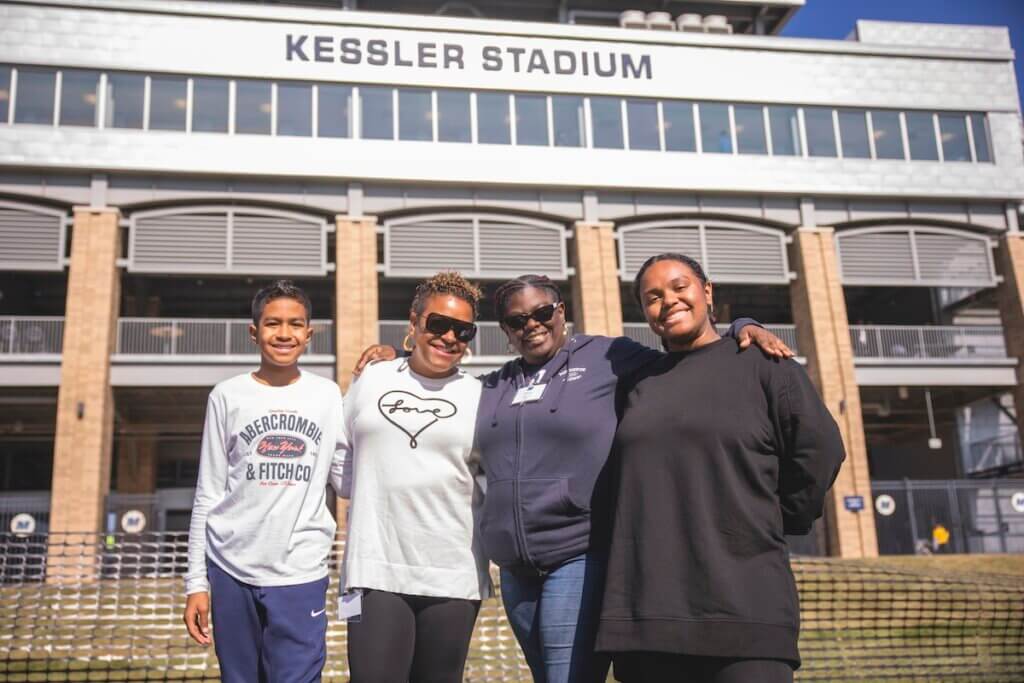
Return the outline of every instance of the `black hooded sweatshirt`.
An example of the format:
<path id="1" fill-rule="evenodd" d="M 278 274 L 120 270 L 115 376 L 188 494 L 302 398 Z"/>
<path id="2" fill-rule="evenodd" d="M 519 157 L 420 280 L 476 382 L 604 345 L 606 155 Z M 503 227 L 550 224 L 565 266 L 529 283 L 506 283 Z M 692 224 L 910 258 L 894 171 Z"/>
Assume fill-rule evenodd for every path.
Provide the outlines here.
<path id="1" fill-rule="evenodd" d="M 724 338 L 691 352 L 670 354 L 619 385 L 620 421 L 613 448 L 615 507 L 608 571 L 597 648 L 606 652 L 651 651 L 701 656 L 783 659 L 798 667 L 799 604 L 784 534 L 806 534 L 822 511 L 825 495 L 845 457 L 839 429 L 800 365 L 793 361 L 772 361 L 759 352 L 739 353 L 735 340 Z"/>

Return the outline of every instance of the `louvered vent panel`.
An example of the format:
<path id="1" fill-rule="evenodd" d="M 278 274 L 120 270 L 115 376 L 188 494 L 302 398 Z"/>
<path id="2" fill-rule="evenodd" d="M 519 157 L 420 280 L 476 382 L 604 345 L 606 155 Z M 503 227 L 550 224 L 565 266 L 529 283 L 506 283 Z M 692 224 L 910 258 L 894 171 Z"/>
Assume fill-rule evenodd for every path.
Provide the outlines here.
<path id="1" fill-rule="evenodd" d="M 180 214 L 136 218 L 132 236 L 131 270 L 172 273 L 204 272 L 208 273 L 227 272 L 227 213 L 209 214 Z"/>
<path id="2" fill-rule="evenodd" d="M 245 214 L 236 212 L 233 219 L 231 268 L 233 272 L 268 274 L 313 274 L 322 275 L 325 271 L 323 255 L 325 251 L 323 225 L 282 216 Z"/>
<path id="3" fill-rule="evenodd" d="M 389 275 L 427 276 L 442 270 L 453 269 L 468 274 L 475 274 L 473 227 L 471 219 L 461 220 L 437 221 L 388 225 L 388 253 L 386 257 Z"/>
<path id="4" fill-rule="evenodd" d="M 703 264 L 712 280 L 723 282 L 773 284 L 783 284 L 789 281 L 784 252 L 785 238 L 782 233 L 772 234 L 757 231 L 716 227 L 705 227 L 705 236 L 707 247 L 707 263 Z"/>
<path id="5" fill-rule="evenodd" d="M 563 231 L 559 228 L 550 228 L 529 224 L 511 223 L 481 220 L 479 227 L 480 253 L 480 277 L 515 277 L 526 273 L 546 275 L 555 279 L 565 279 L 564 240 Z"/>
<path id="6" fill-rule="evenodd" d="M 905 282 L 915 278 L 910 238 L 909 233 L 881 233 L 874 232 L 844 236 L 840 234 L 838 239 L 843 281 L 867 284 L 890 282 Z"/>
<path id="7" fill-rule="evenodd" d="M 986 239 L 971 238 L 948 234 L 916 231 L 915 236 L 920 273 L 922 280 L 947 284 L 965 285 L 963 284 L 995 285 L 996 279 L 989 256 L 989 247 Z"/>
<path id="8" fill-rule="evenodd" d="M 678 227 L 655 227 L 624 231 L 620 235 L 623 256 L 622 271 L 622 278 L 627 281 L 632 281 L 642 264 L 653 255 L 665 252 L 677 252 L 702 261 L 699 230 L 697 226 L 680 226 Z"/>
<path id="9" fill-rule="evenodd" d="M 11 208 L 0 207 L 0 267 L 10 270 L 62 270 L 61 240 L 62 220 L 60 216 L 39 213 Z"/>

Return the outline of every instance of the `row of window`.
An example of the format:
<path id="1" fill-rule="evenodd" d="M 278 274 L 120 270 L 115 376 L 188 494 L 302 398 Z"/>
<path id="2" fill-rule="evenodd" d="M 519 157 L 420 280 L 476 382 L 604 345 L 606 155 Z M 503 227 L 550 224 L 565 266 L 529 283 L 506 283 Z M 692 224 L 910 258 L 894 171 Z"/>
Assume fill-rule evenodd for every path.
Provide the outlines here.
<path id="1" fill-rule="evenodd" d="M 838 158 L 992 162 L 990 140 L 985 114 L 721 103 L 590 96 L 532 94 L 330 84 L 174 76 L 30 67 L 0 67 L 0 122 L 69 126 L 286 136 L 446 142 Z"/>

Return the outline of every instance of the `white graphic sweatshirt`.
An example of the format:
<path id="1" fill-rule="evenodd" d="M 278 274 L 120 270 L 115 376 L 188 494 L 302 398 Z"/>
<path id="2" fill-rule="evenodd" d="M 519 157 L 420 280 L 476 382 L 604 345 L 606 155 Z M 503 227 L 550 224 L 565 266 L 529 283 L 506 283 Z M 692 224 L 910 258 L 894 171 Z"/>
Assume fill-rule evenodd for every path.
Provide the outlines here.
<path id="1" fill-rule="evenodd" d="M 476 416 L 481 390 L 480 381 L 460 370 L 450 377 L 435 380 L 414 373 L 405 358 L 368 365 L 345 397 L 345 415 L 351 450 L 351 462 L 345 464 L 343 496 L 350 493 L 349 525 L 342 579 L 343 589 L 366 588 L 413 595 L 480 600 L 492 594 L 488 566 L 475 530 L 482 502 L 478 453 L 473 449 Z"/>
<path id="2" fill-rule="evenodd" d="M 189 538 L 186 594 L 208 591 L 207 558 L 237 580 L 255 586 L 293 585 L 319 580 L 328 574 L 327 561 L 337 527 L 326 505 L 326 488 L 333 464 L 336 486 L 340 487 L 341 468 L 347 446 L 341 393 L 337 383 L 303 371 L 298 380 L 289 386 L 273 387 L 258 382 L 249 372 L 218 383 L 209 396 Z"/>

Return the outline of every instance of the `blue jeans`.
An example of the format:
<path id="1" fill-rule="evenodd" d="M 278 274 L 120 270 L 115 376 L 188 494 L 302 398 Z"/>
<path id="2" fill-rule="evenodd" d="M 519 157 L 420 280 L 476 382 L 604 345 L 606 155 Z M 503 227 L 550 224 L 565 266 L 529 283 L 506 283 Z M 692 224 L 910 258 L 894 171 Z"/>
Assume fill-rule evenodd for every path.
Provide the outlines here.
<path id="1" fill-rule="evenodd" d="M 532 576 L 501 569 L 501 589 L 504 606 L 511 626 L 531 670 L 535 683 L 588 683 L 605 681 L 609 664 L 607 657 L 594 652 L 606 567 L 605 558 L 581 555 L 567 561 L 545 576 Z"/>

